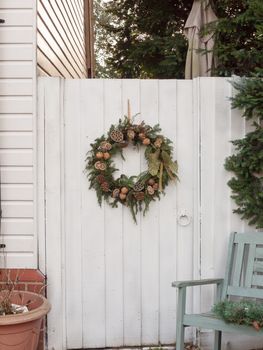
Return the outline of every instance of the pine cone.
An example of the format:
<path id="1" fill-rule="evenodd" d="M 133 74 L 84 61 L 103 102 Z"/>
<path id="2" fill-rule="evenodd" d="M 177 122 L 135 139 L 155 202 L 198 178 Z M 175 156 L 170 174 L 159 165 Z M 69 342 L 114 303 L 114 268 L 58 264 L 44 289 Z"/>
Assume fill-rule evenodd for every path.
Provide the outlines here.
<path id="1" fill-rule="evenodd" d="M 108 192 L 109 190 L 109 186 L 108 182 L 104 182 L 101 184 L 101 188 L 104 192 Z"/>
<path id="2" fill-rule="evenodd" d="M 119 130 L 117 129 L 115 129 L 111 131 L 110 136 L 113 141 L 118 143 L 122 142 L 124 137 L 123 133 Z"/>
<path id="3" fill-rule="evenodd" d="M 104 181 L 105 183 L 105 179 L 104 175 L 101 174 L 96 177 L 97 180 L 101 185 Z"/>
<path id="4" fill-rule="evenodd" d="M 112 149 L 112 145 L 108 142 L 106 141 L 104 141 L 100 143 L 100 147 L 99 148 L 104 152 L 108 151 Z"/>
<path id="5" fill-rule="evenodd" d="M 133 187 L 134 191 L 139 192 L 143 190 L 145 186 L 143 182 L 139 182 L 135 183 Z"/>
<path id="6" fill-rule="evenodd" d="M 137 199 L 139 201 L 145 200 L 144 199 L 145 195 L 144 192 L 136 192 L 133 194 L 136 200 Z"/>

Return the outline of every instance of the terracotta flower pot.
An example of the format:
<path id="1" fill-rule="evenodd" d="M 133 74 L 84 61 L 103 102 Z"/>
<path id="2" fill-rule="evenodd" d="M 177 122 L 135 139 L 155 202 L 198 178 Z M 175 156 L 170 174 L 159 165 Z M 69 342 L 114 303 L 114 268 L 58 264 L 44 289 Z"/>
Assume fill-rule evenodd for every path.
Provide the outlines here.
<path id="1" fill-rule="evenodd" d="M 36 350 L 38 343 L 42 319 L 50 311 L 50 305 L 46 298 L 38 294 L 21 291 L 17 292 L 15 291 L 12 295 L 11 302 L 15 304 L 24 305 L 28 305 L 29 312 L 19 314 L 0 316 L 0 350 Z"/>

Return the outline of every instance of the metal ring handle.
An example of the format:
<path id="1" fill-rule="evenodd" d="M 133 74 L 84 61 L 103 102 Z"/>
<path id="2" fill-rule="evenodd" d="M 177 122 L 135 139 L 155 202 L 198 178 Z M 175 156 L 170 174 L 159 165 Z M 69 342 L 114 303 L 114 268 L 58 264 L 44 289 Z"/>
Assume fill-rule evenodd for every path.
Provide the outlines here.
<path id="1" fill-rule="evenodd" d="M 179 225 L 182 226 L 187 226 L 189 225 L 191 221 L 191 217 L 186 214 L 186 212 L 181 212 L 178 216 L 178 220 L 177 220 Z"/>

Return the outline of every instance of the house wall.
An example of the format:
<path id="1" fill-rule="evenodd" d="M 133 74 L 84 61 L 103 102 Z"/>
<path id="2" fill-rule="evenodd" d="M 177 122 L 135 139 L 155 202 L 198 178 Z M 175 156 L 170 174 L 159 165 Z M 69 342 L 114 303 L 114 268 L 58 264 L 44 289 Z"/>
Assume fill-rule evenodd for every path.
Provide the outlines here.
<path id="1" fill-rule="evenodd" d="M 44 0 L 38 0 L 37 33 L 37 57 L 38 71 L 39 75 L 50 76 L 59 76 L 67 78 L 83 78 L 87 76 L 85 43 L 84 32 L 84 0 L 56 0 L 52 1 Z"/>
<path id="2" fill-rule="evenodd" d="M 0 24 L 0 150 L 2 215 L 1 240 L 7 247 L 1 251 L 0 260 L 0 267 L 37 267 L 37 254 L 35 202 L 36 198 L 34 191 L 36 185 L 35 178 L 35 166 L 36 162 L 35 151 L 35 141 L 36 135 L 35 131 L 36 79 L 36 38 L 35 34 L 36 26 L 36 15 L 35 0 L 0 0 L 0 18 L 5 20 L 5 24 Z"/>

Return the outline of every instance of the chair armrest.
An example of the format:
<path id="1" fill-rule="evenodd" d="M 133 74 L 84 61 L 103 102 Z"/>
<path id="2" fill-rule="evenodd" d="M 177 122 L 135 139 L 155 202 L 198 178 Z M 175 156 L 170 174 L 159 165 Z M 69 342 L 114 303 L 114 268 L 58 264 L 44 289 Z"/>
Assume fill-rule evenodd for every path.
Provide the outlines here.
<path id="1" fill-rule="evenodd" d="M 172 287 L 180 288 L 187 287 L 203 285 L 214 284 L 222 284 L 224 280 L 225 279 L 205 279 L 203 280 L 198 280 L 182 281 L 178 281 L 172 282 Z"/>

